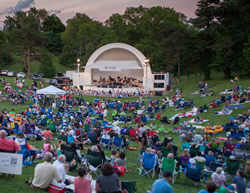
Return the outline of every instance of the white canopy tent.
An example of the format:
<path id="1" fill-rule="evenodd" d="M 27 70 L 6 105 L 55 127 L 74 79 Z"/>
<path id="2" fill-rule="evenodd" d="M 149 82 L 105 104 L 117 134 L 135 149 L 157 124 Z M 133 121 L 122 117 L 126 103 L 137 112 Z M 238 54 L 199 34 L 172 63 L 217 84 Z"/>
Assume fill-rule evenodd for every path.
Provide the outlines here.
<path id="1" fill-rule="evenodd" d="M 37 93 L 38 94 L 42 94 L 57 95 L 66 94 L 66 91 L 60 89 L 51 85 L 43 89 L 38 90 Z"/>
<path id="2" fill-rule="evenodd" d="M 38 90 L 37 93 L 37 94 L 41 94 L 54 95 L 62 95 L 66 94 L 66 91 L 63 90 L 58 88 L 51 85 L 43 89 Z M 55 96 L 55 100 L 56 102 L 56 98 Z M 36 103 L 37 105 L 37 101 L 36 99 Z M 52 107 L 54 108 L 56 107 L 53 107 L 53 104 Z"/>

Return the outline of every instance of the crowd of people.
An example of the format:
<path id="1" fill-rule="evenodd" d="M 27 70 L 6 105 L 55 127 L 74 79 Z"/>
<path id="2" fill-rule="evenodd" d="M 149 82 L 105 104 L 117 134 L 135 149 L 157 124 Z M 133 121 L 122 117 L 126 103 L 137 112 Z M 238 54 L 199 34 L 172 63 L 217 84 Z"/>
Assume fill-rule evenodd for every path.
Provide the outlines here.
<path id="1" fill-rule="evenodd" d="M 23 97 L 25 101 L 39 101 L 38 105 L 33 104 L 23 112 L 19 113 L 13 109 L 9 113 L 5 108 L 0 114 L 1 131 L 0 132 L 0 152 L 22 153 L 26 164 L 30 159 L 32 163 L 36 163 L 36 159 L 42 158 L 45 161 L 36 165 L 32 182 L 28 183 L 34 190 L 43 190 L 48 191 L 50 185 L 53 180 L 59 183 L 63 183 L 68 186 L 73 183 L 75 192 L 92 192 L 93 187 L 98 192 L 122 192 L 121 187 L 121 181 L 117 172 L 114 168 L 117 166 L 125 167 L 125 171 L 129 171 L 126 165 L 130 160 L 126 158 L 126 150 L 132 140 L 138 140 L 139 146 L 139 150 L 141 157 L 138 161 L 141 164 L 145 154 L 156 156 L 156 171 L 160 172 L 162 163 L 161 150 L 156 148 L 160 146 L 170 150 L 166 158 L 176 160 L 175 165 L 179 170 L 175 169 L 174 171 L 167 170 L 163 171 L 162 178 L 152 183 L 152 188 L 151 192 L 156 193 L 166 192 L 171 193 L 174 191 L 170 183 L 175 174 L 181 171 L 188 176 L 189 168 L 196 167 L 197 163 L 203 162 L 210 170 L 210 166 L 207 162 L 214 162 L 223 165 L 216 168 L 211 175 L 211 181 L 206 181 L 206 190 L 199 191 L 199 193 L 214 193 L 217 189 L 219 193 L 228 192 L 234 192 L 243 193 L 250 188 L 249 183 L 246 188 L 246 180 L 245 175 L 250 168 L 250 164 L 245 166 L 245 168 L 238 167 L 232 182 L 227 180 L 228 174 L 224 166 L 226 162 L 225 160 L 221 161 L 221 156 L 230 160 L 237 160 L 239 159 L 248 160 L 250 156 L 244 151 L 243 146 L 249 143 L 249 128 L 250 125 L 248 112 L 244 112 L 242 116 L 237 117 L 235 121 L 229 121 L 229 132 L 222 146 L 222 142 L 208 135 L 228 130 L 227 126 L 220 125 L 219 123 L 213 127 L 210 124 L 203 130 L 196 132 L 194 127 L 187 124 L 181 125 L 180 140 L 186 144 L 182 151 L 184 152 L 178 157 L 176 146 L 170 136 L 161 141 L 159 136 L 162 134 L 171 133 L 172 130 L 165 129 L 164 124 L 171 124 L 176 123 L 175 120 L 168 120 L 166 116 L 161 118 L 162 125 L 158 128 L 155 123 L 147 124 L 148 117 L 147 112 L 150 108 L 159 107 L 163 112 L 165 103 L 174 103 L 184 101 L 183 96 L 179 96 L 182 92 L 177 89 L 175 97 L 173 96 L 171 101 L 168 97 L 154 100 L 149 97 L 147 102 L 143 102 L 142 97 L 135 101 L 126 101 L 122 104 L 119 100 L 101 99 L 97 97 L 92 101 L 85 101 L 80 99 L 71 97 L 77 93 L 77 89 L 71 88 L 65 98 L 58 98 L 60 104 L 56 112 L 50 108 L 45 109 L 42 102 L 46 100 L 43 95 L 36 96 L 36 86 L 28 87 L 26 91 L 15 91 L 11 88 L 10 84 L 6 83 L 4 92 L 12 95 L 19 100 L 19 96 Z M 97 178 L 95 187 L 91 186 L 92 179 L 92 175 L 88 173 L 90 167 L 87 163 L 87 158 L 79 151 L 85 148 L 86 144 L 92 144 L 90 151 L 96 153 L 101 153 L 105 162 L 102 166 L 101 173 Z M 195 106 L 190 110 L 190 115 L 196 117 L 195 123 L 203 122 L 203 117 L 199 115 L 199 109 Z M 43 148 L 38 150 L 35 145 L 35 141 L 31 142 L 27 140 L 33 138 L 33 134 L 36 140 L 44 140 Z M 231 140 L 236 138 L 234 134 L 236 130 L 241 131 L 248 134 L 240 137 L 240 140 L 235 143 Z M 71 179 L 66 177 L 67 173 L 73 168 L 76 169 L 78 176 Z M 111 157 L 107 157 L 102 148 L 110 149 L 110 144 L 115 147 L 111 152 Z M 122 139 L 121 146 L 116 147 L 114 142 L 120 135 Z M 72 151 L 75 157 L 69 161 L 66 151 Z M 104 137 L 111 140 L 106 147 L 101 141 Z M 107 119 L 108 109 L 112 109 L 112 121 Z M 35 126 L 30 134 L 28 130 L 31 125 Z M 228 151 L 227 147 L 235 145 L 234 149 Z M 79 110 L 75 111 L 72 107 L 79 106 Z M 136 110 L 142 110 L 142 114 L 138 115 Z M 135 131 L 135 135 L 132 139 L 131 131 Z M 52 140 L 58 140 L 56 144 L 52 144 Z M 100 115 L 94 118 L 89 115 Z M 188 103 L 194 102 L 189 98 Z M 132 123 L 129 127 L 125 123 Z M 60 132 L 58 136 L 52 134 Z M 207 176 L 201 173 L 202 178 Z M 133 113 L 132 118 L 129 113 Z M 131 125 L 135 122 L 135 126 Z M 119 126 L 121 122 L 123 125 Z"/>

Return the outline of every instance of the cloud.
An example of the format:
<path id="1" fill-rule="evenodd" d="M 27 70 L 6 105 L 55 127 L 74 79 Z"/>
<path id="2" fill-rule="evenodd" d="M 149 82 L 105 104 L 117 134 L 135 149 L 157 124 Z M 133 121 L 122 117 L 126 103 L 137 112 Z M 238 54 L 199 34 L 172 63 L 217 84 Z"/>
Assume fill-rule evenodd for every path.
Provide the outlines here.
<path id="1" fill-rule="evenodd" d="M 48 11 L 48 14 L 53 14 L 51 13 L 55 14 L 59 14 L 63 11 L 65 10 L 63 9 L 61 10 L 52 10 Z"/>
<path id="2" fill-rule="evenodd" d="M 35 4 L 35 2 L 34 2 L 35 0 L 20 0 L 16 3 L 18 4 L 14 7 L 9 7 L 4 10 L 1 13 L 0 11 L 0 15 L 7 14 L 15 14 L 15 13 L 24 9 L 30 7 L 30 6 Z"/>

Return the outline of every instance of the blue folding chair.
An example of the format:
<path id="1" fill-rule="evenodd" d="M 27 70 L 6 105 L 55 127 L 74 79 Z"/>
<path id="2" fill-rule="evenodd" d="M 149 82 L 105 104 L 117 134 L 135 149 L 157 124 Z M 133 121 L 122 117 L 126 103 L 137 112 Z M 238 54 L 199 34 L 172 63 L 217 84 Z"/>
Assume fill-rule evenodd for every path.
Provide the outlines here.
<path id="1" fill-rule="evenodd" d="M 206 159 L 205 165 L 208 167 L 210 167 L 210 163 L 212 162 L 216 162 L 216 160 L 215 156 L 213 156 L 205 155 L 205 159 Z"/>
<path id="2" fill-rule="evenodd" d="M 45 107 L 42 107 L 41 110 L 42 113 L 45 113 Z"/>
<path id="3" fill-rule="evenodd" d="M 115 151 L 120 151 L 120 148 L 122 148 L 122 138 L 120 137 L 114 137 L 113 140 L 113 149 L 117 150 Z"/>
<path id="4" fill-rule="evenodd" d="M 155 112 L 160 111 L 160 110 L 159 106 L 155 106 Z"/>
<path id="5" fill-rule="evenodd" d="M 121 135 L 126 135 L 127 134 L 126 131 L 127 129 L 126 128 L 122 128 L 120 132 Z"/>
<path id="6" fill-rule="evenodd" d="M 199 186 L 200 186 L 200 182 L 202 181 L 201 166 L 202 165 L 193 165 L 189 163 L 188 162 L 187 167 L 184 172 L 185 174 L 185 180 L 186 181 L 183 183 L 188 185 L 190 180 L 198 184 L 196 185 Z"/>
<path id="7" fill-rule="evenodd" d="M 162 145 L 153 144 L 152 147 L 154 149 L 158 152 L 156 153 L 161 152 Z"/>
<path id="8" fill-rule="evenodd" d="M 148 153 L 144 152 L 142 156 L 142 159 L 140 167 L 140 171 L 139 175 L 148 175 L 146 176 L 150 177 L 150 174 L 153 178 L 155 174 L 155 170 L 157 163 L 157 158 L 156 154 L 150 153 Z"/>
<path id="9" fill-rule="evenodd" d="M 97 143 L 96 138 L 96 133 L 95 132 L 91 133 L 93 132 L 88 132 L 88 140 L 89 138 L 92 144 L 96 144 Z"/>
<path id="10" fill-rule="evenodd" d="M 103 135 L 101 138 L 101 144 L 103 148 L 110 149 L 111 147 L 110 146 L 111 138 L 110 140 L 110 135 Z"/>
<path id="11" fill-rule="evenodd" d="M 107 121 L 102 121 L 103 128 L 105 129 L 108 123 Z"/>
<path id="12" fill-rule="evenodd" d="M 153 110 L 151 106 L 147 108 L 148 113 L 149 112 L 153 112 L 151 111 Z"/>
<path id="13" fill-rule="evenodd" d="M 66 109 L 64 112 L 64 116 L 67 117 L 69 117 L 69 113 Z"/>
<path id="14" fill-rule="evenodd" d="M 61 122 L 62 128 L 64 130 L 68 127 L 69 123 L 70 122 Z"/>

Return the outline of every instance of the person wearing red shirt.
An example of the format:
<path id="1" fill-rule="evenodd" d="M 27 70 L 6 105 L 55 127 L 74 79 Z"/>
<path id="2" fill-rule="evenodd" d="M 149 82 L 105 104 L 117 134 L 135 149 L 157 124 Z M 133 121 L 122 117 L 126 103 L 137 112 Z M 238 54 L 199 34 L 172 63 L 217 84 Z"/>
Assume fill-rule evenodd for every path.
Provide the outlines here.
<path id="1" fill-rule="evenodd" d="M 52 133 L 49 128 L 47 125 L 46 130 L 44 133 L 44 138 L 46 139 L 48 136 L 52 141 L 53 136 L 52 138 Z"/>
<path id="2" fill-rule="evenodd" d="M 7 134 L 5 130 L 1 130 L 0 133 L 0 152 L 4 152 L 15 153 L 19 151 L 21 151 L 21 147 L 13 140 L 12 139 L 8 139 L 6 138 Z"/>

